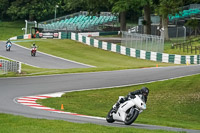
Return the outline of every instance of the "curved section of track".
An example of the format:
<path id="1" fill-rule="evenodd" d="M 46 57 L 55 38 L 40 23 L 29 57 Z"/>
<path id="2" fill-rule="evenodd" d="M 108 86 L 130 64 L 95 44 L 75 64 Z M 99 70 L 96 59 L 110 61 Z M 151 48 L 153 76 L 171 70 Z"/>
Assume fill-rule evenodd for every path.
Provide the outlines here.
<path id="1" fill-rule="evenodd" d="M 42 68 L 60 69 L 80 68 L 84 68 L 95 67 L 90 65 L 89 65 L 73 61 L 69 60 L 54 56 L 50 55 L 37 51 L 37 53 L 35 57 L 32 57 L 30 52 L 32 51 L 29 49 L 16 44 L 13 44 L 11 48 L 11 51 L 6 51 L 5 48 L 5 42 L 0 42 L 0 56 L 14 60 L 19 61 L 26 64 L 37 67 Z"/>
<path id="2" fill-rule="evenodd" d="M 105 120 L 90 118 L 82 117 L 74 115 L 65 114 L 59 113 L 53 113 L 48 111 L 35 109 L 21 104 L 17 104 L 13 99 L 17 97 L 29 96 L 33 96 L 41 94 L 47 94 L 57 92 L 71 91 L 91 89 L 104 88 L 108 87 L 125 86 L 130 85 L 139 84 L 161 80 L 163 80 L 180 77 L 189 75 L 200 74 L 200 68 L 199 64 L 194 66 L 187 66 L 171 67 L 155 68 L 135 69 L 115 71 L 100 72 L 82 73 L 72 74 L 58 75 L 33 77 L 11 78 L 0 78 L 0 113 L 8 113 L 20 115 L 35 118 L 60 119 L 73 122 L 86 123 L 91 123 L 103 125 L 118 126 L 126 127 L 123 123 L 119 123 L 109 124 Z M 199 130 L 191 130 L 176 128 L 165 127 L 148 125 L 138 124 L 133 124 L 132 126 L 137 128 L 158 129 L 178 131 L 184 131 L 194 133 L 199 132 Z"/>

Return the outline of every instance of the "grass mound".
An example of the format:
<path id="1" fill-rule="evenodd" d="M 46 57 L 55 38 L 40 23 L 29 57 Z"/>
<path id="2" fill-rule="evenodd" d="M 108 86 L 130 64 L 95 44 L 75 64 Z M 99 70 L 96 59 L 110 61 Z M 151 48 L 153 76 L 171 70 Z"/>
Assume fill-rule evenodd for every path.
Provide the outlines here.
<path id="1" fill-rule="evenodd" d="M 126 95 L 130 92 L 140 88 L 143 86 L 150 88 L 150 93 L 148 99 L 147 105 L 147 109 L 140 115 L 136 121 L 136 123 L 140 123 L 160 125 L 177 127 L 186 128 L 196 129 L 200 129 L 199 122 L 200 124 L 200 112 L 199 114 L 200 106 L 200 89 L 199 85 L 200 79 L 200 75 L 194 75 L 196 76 L 191 76 L 173 80 L 161 81 L 143 85 L 109 89 L 97 90 L 84 91 L 68 93 L 64 94 L 61 98 L 51 98 L 38 101 L 39 103 L 56 109 L 60 109 L 61 105 L 63 103 L 65 111 L 78 113 L 88 115 L 96 116 L 105 117 L 112 106 L 117 100 L 119 95 Z"/>

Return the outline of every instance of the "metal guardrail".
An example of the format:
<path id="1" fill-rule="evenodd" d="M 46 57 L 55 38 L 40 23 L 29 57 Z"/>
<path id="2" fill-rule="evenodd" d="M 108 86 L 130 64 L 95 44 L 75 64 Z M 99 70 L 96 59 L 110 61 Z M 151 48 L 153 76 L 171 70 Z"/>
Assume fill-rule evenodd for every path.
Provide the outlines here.
<path id="1" fill-rule="evenodd" d="M 149 51 L 158 52 L 162 53 L 164 50 L 164 37 L 162 36 L 148 35 L 144 34 L 134 33 L 122 32 L 122 40 L 121 45 L 126 47 L 129 48 L 133 48 L 138 50 L 142 50 Z"/>
<path id="2" fill-rule="evenodd" d="M 21 62 L 11 61 L 0 59 L 0 74 L 7 74 L 8 72 L 12 72 L 21 73 Z"/>

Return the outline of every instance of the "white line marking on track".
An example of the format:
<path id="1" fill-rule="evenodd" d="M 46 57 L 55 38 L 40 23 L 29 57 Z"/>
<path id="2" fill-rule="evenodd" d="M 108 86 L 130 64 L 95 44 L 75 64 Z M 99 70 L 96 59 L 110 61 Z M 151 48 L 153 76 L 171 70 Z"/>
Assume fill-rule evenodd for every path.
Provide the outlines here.
<path id="1" fill-rule="evenodd" d="M 40 68 L 40 67 L 26 63 L 24 63 L 24 62 L 13 59 L 2 55 L 0 55 L 0 56 L 8 59 L 11 60 L 23 63 L 24 64 L 28 65 L 33 67 Z"/>
<path id="2" fill-rule="evenodd" d="M 124 87 L 128 86 L 139 85 L 144 84 L 151 83 L 159 81 L 163 81 L 173 79 L 185 77 L 187 76 L 198 75 L 199 73 L 195 74 L 194 74 L 182 76 L 171 78 L 159 80 L 142 83 L 139 83 L 126 85 L 114 86 L 108 87 L 94 88 L 86 89 L 76 90 L 60 92 L 52 93 L 48 94 L 44 94 L 33 96 L 26 96 L 18 98 L 16 98 L 13 100 L 17 103 L 23 104 L 23 105 L 38 109 L 49 111 L 53 112 L 66 114 L 70 115 L 74 115 L 84 117 L 96 119 L 105 120 L 105 118 L 101 117 L 90 116 L 74 113 L 70 112 L 66 112 L 59 110 L 54 109 L 52 108 L 46 107 L 35 102 L 37 101 L 35 100 L 48 98 L 55 97 L 60 97 L 65 93 L 69 92 L 82 91 L 98 89 L 104 89 L 118 87 Z"/>
<path id="3" fill-rule="evenodd" d="M 60 57 L 48 54 L 37 50 L 37 52 L 45 55 L 53 57 L 59 59 L 70 62 L 82 65 L 90 67 L 97 67 L 95 66 L 94 66 L 82 63 L 74 61 Z M 23 46 L 19 45 L 15 43 L 12 43 L 15 45 L 22 48 L 30 50 L 30 49 Z"/>

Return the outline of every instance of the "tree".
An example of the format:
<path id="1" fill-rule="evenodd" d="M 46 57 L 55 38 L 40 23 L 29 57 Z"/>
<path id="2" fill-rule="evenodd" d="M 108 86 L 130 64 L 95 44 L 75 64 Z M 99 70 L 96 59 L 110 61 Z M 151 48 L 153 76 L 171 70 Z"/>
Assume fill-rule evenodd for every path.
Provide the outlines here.
<path id="1" fill-rule="evenodd" d="M 196 19 L 192 19 L 188 20 L 185 24 L 187 26 L 193 29 L 194 32 L 195 30 L 195 37 L 197 34 L 197 30 L 199 25 L 199 21 Z"/>
<path id="2" fill-rule="evenodd" d="M 11 3 L 12 2 L 15 0 L 8 0 L 10 1 L 6 0 L 1 0 L 0 5 L 0 19 L 7 19 L 7 14 L 6 13 L 8 8 L 10 7 Z"/>
<path id="3" fill-rule="evenodd" d="M 109 2 L 113 5 L 112 10 L 114 13 L 119 13 L 120 25 L 120 31 L 126 31 L 126 12 L 130 7 L 130 3 L 129 5 L 130 0 L 129 2 L 126 0 L 109 0 Z"/>
<path id="4" fill-rule="evenodd" d="M 41 19 L 46 17 L 50 15 L 51 13 L 53 17 L 53 15 L 55 10 L 55 5 L 56 5 L 62 0 L 50 0 L 46 1 L 38 0 L 14 0 L 16 1 L 12 2 L 10 7 L 8 8 L 7 13 L 13 20 L 22 19 L 27 19 L 32 21 L 35 20 L 41 20 Z"/>
<path id="5" fill-rule="evenodd" d="M 175 0 L 177 1 L 171 0 L 153 0 L 156 6 L 157 10 L 156 10 L 159 15 L 160 15 L 162 20 L 161 19 L 162 25 L 161 23 L 163 30 L 164 28 L 164 38 L 165 40 L 169 40 L 168 31 L 168 16 L 169 14 L 176 15 L 174 14 L 179 14 L 179 13 L 182 9 L 181 7 L 191 4 L 194 4 L 195 2 L 199 2 L 199 0 L 189 0 L 191 1 L 185 0 Z"/>
<path id="6" fill-rule="evenodd" d="M 118 12 L 120 15 L 120 30 L 122 31 L 126 30 L 126 15 L 127 11 L 131 10 L 129 9 L 133 9 L 137 10 L 141 7 L 143 7 L 144 13 L 144 22 L 143 20 L 144 28 L 144 33 L 147 34 L 151 34 L 151 16 L 150 18 L 151 10 L 151 0 L 109 0 L 110 2 L 114 4 L 112 9 L 114 13 L 115 12 Z"/>
<path id="7" fill-rule="evenodd" d="M 181 5 L 182 7 L 183 5 L 183 0 L 175 0 L 177 1 L 171 0 L 161 0 L 157 3 L 159 3 L 157 12 L 159 12 L 157 13 L 161 16 L 162 28 L 164 31 L 164 38 L 165 40 L 169 40 L 168 29 L 168 15 L 171 14 L 176 15 L 174 14 L 179 13 Z"/>
<path id="8" fill-rule="evenodd" d="M 149 0 L 142 0 L 144 1 L 140 1 L 142 2 L 141 5 L 142 6 L 144 6 L 143 10 L 144 8 L 144 18 L 143 22 L 144 26 L 144 34 L 151 34 L 151 1 Z"/>
<path id="9" fill-rule="evenodd" d="M 128 11 L 133 9 L 137 10 L 142 6 L 147 5 L 145 9 L 145 19 L 147 18 L 148 25 L 146 26 L 150 27 L 150 8 L 149 0 L 95 0 L 95 3 L 94 0 L 64 0 L 64 1 L 66 5 L 66 9 L 69 10 L 77 9 L 78 8 L 80 10 L 85 9 L 91 13 L 95 14 L 103 10 L 104 11 L 111 11 L 114 13 L 115 13 L 119 14 L 120 22 L 120 31 L 126 31 L 126 15 Z M 150 33 L 150 28 L 147 28 L 147 33 Z M 148 15 L 148 16 L 146 15 L 147 13 Z"/>
<path id="10" fill-rule="evenodd" d="M 104 10 L 108 11 L 109 9 L 109 5 L 108 0 L 95 0 L 95 3 L 94 0 L 64 0 L 65 6 L 65 10 L 72 11 L 83 11 L 85 10 L 92 14 L 95 14 L 103 10 L 106 11 Z"/>

